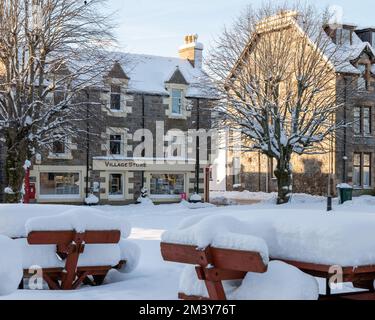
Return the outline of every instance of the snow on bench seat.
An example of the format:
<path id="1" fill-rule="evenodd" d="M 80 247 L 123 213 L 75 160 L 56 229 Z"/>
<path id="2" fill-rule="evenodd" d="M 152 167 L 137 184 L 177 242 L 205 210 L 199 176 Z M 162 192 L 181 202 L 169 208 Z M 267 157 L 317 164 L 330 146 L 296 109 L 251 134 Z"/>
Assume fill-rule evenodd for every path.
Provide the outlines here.
<path id="1" fill-rule="evenodd" d="M 203 249 L 209 246 L 222 249 L 231 249 L 243 251 L 257 252 L 261 255 L 263 262 L 267 265 L 269 261 L 268 248 L 266 242 L 260 238 L 246 233 L 246 228 L 244 228 L 244 223 L 232 217 L 226 216 L 218 216 L 209 216 L 202 219 L 197 223 L 182 225 L 179 229 L 167 231 L 162 235 L 162 242 L 165 243 L 176 244 L 193 245 Z"/>
<path id="2" fill-rule="evenodd" d="M 121 231 L 121 237 L 126 238 L 130 235 L 131 229 L 130 223 L 123 218 L 110 216 L 101 211 L 95 209 L 84 207 L 80 207 L 78 208 L 71 209 L 57 215 L 34 217 L 26 221 L 25 225 L 26 233 L 28 234 L 34 231 L 63 231 L 74 230 L 79 233 L 87 230 L 94 231 L 108 231 L 117 230 Z"/>
<path id="3" fill-rule="evenodd" d="M 351 267 L 371 265 L 375 265 L 375 214 L 342 212 L 325 213 L 305 210 L 301 213 L 299 210 L 283 211 L 266 209 L 261 210 L 249 210 L 240 214 L 234 212 L 239 219 L 235 219 L 231 216 L 213 215 L 199 215 L 184 220 L 176 230 L 166 232 L 163 236 L 163 241 L 172 243 L 197 245 L 202 248 L 212 243 L 215 237 L 228 231 L 242 235 L 251 236 L 263 239 L 267 245 L 270 257 L 280 260 L 289 260 L 328 265 L 339 265 L 343 267 Z M 242 249 L 246 248 L 245 242 L 241 245 L 233 240 L 233 248 Z"/>
<path id="4" fill-rule="evenodd" d="M 0 206 L 0 234 L 4 235 L 11 238 L 26 238 L 30 231 L 68 230 L 77 229 L 77 231 L 82 231 L 82 229 L 91 230 L 112 230 L 110 229 L 120 230 L 123 238 L 127 238 L 130 234 L 131 230 L 131 224 L 125 219 L 121 217 L 115 217 L 107 213 L 100 210 L 81 206 L 47 205 L 27 205 L 17 204 L 15 205 L 5 204 Z M 51 221 L 51 217 L 55 217 Z"/>
<path id="5" fill-rule="evenodd" d="M 255 273 L 249 272 L 243 280 L 237 280 L 223 281 L 223 285 L 226 295 L 229 300 L 317 300 L 319 297 L 319 287 L 316 279 L 302 272 L 298 269 L 285 263 L 278 261 L 271 261 L 268 266 L 268 271 L 264 273 Z M 183 271 L 180 278 L 179 291 L 188 296 L 204 297 L 208 297 L 208 293 L 204 281 L 198 280 L 196 274 L 194 266 L 186 266 Z"/>

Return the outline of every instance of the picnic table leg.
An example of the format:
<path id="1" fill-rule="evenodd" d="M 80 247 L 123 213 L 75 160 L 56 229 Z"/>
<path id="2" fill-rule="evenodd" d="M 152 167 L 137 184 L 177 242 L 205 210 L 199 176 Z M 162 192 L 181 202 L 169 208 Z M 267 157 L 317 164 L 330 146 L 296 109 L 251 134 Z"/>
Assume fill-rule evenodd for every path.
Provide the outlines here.
<path id="1" fill-rule="evenodd" d="M 65 269 L 65 273 L 62 282 L 62 290 L 70 290 L 74 289 L 74 283 L 76 279 L 77 275 L 77 268 L 79 256 L 83 251 L 84 247 L 83 240 L 84 242 L 84 234 L 79 234 L 77 233 L 74 240 L 68 247 L 68 255 L 66 261 Z"/>
<path id="2" fill-rule="evenodd" d="M 326 296 L 331 296 L 330 278 L 329 280 L 329 278 L 326 278 Z"/>
<path id="3" fill-rule="evenodd" d="M 210 300 L 227 300 L 226 297 L 222 283 L 222 281 L 217 281 L 207 280 L 206 277 L 205 272 L 203 267 L 196 267 L 196 271 L 199 279 L 205 281 L 205 283 L 209 296 Z"/>

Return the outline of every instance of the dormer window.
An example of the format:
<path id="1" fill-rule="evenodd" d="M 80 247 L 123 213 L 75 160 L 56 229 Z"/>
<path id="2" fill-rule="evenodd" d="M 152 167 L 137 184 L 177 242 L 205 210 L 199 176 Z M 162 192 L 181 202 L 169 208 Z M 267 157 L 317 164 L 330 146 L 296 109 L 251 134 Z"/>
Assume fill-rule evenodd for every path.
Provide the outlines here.
<path id="1" fill-rule="evenodd" d="M 120 111 L 121 109 L 121 87 L 118 85 L 112 85 L 111 87 L 110 106 L 111 110 L 114 111 Z"/>
<path id="2" fill-rule="evenodd" d="M 182 104 L 183 94 L 183 90 L 176 89 L 172 89 L 172 114 L 177 115 L 181 115 L 182 113 Z"/>

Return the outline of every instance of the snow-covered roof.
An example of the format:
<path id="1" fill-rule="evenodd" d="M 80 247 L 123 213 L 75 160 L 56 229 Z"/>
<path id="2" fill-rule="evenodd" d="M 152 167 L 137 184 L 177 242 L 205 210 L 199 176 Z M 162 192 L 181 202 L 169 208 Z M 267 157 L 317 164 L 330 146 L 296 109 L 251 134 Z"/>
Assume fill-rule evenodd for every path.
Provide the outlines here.
<path id="1" fill-rule="evenodd" d="M 179 58 L 137 54 L 124 54 L 125 59 L 122 66 L 127 76 L 130 78 L 128 87 L 128 91 L 132 93 L 143 93 L 170 96 L 166 88 L 166 82 L 168 82 L 176 71 L 178 69 L 188 84 L 187 93 L 187 97 L 206 98 L 211 99 L 215 98 L 212 92 L 212 86 L 206 74 L 202 69 L 194 67 L 188 60 Z"/>

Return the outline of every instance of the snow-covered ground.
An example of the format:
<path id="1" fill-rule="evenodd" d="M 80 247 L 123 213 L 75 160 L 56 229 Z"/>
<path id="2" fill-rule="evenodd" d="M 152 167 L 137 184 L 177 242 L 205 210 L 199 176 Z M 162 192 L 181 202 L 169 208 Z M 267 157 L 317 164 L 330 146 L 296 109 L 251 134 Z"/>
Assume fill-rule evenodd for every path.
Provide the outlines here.
<path id="1" fill-rule="evenodd" d="M 325 212 L 326 205 L 325 198 L 302 195 L 295 195 L 290 204 L 279 206 L 274 205 L 274 195 L 257 194 L 245 193 L 218 194 L 214 196 L 234 199 L 238 198 L 250 200 L 254 199 L 261 201 L 252 205 L 212 206 L 195 206 L 190 207 L 185 204 L 175 204 L 155 206 L 136 205 L 113 207 L 115 206 L 106 206 L 94 207 L 110 215 L 124 217 L 130 222 L 133 228 L 129 239 L 138 244 L 141 249 L 141 258 L 137 269 L 129 274 L 121 274 L 116 271 L 111 272 L 104 286 L 96 287 L 83 287 L 78 290 L 69 292 L 19 290 L 12 294 L 0 298 L 5 299 L 118 299 L 122 300 L 133 299 L 157 299 L 165 300 L 176 299 L 179 288 L 180 277 L 185 265 L 163 262 L 160 253 L 160 242 L 162 234 L 167 230 L 176 229 L 186 217 L 198 220 L 202 217 L 220 215 L 225 215 L 241 220 L 248 221 L 251 216 L 275 214 L 285 217 L 285 225 L 288 225 L 288 219 L 292 214 L 305 215 L 310 219 L 314 214 L 319 215 L 323 214 L 351 219 L 353 223 L 360 218 L 375 222 L 375 197 L 365 196 L 340 206 L 334 200 L 334 210 L 330 213 Z M 9 213 L 11 207 L 5 205 L 0 205 L 0 234 L 11 221 L 10 213 L 15 214 L 14 209 Z M 64 206 L 57 206 L 53 210 L 63 212 Z M 320 281 L 321 291 L 324 292 L 323 282 Z M 38 209 L 38 206 L 33 206 L 33 210 Z M 353 238 L 360 235 L 360 230 Z"/>

